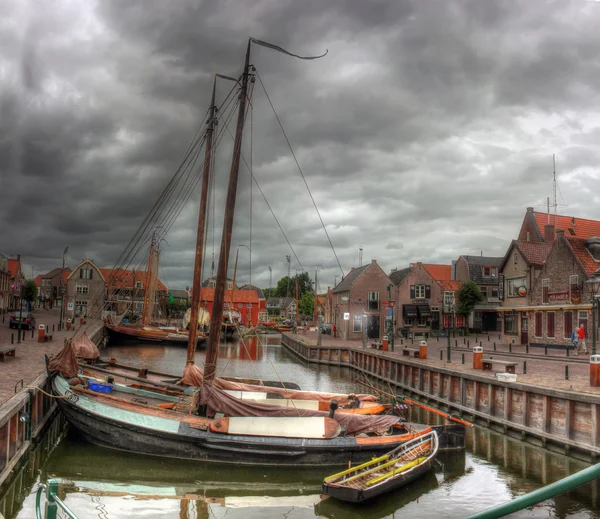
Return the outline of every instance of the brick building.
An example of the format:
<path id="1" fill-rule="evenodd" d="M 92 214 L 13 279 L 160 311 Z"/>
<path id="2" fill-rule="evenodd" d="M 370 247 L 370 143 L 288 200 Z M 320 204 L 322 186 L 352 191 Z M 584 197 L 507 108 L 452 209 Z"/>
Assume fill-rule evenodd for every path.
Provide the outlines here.
<path id="1" fill-rule="evenodd" d="M 461 283 L 470 280 L 475 282 L 481 290 L 484 300 L 479 304 L 475 306 L 474 310 L 468 319 L 468 328 L 475 332 L 481 332 L 496 331 L 501 329 L 500 314 L 496 311 L 500 302 L 499 295 L 499 267 L 503 259 L 502 257 L 494 257 L 461 255 L 455 263 L 455 273 L 454 278 Z"/>
<path id="2" fill-rule="evenodd" d="M 263 322 L 268 320 L 267 310 L 266 305 L 266 298 L 262 289 L 254 285 L 247 284 L 241 287 L 240 290 L 252 290 L 256 292 L 258 300 L 258 308 L 257 315 L 258 321 L 254 320 L 253 323 L 255 325 L 259 322 Z"/>
<path id="3" fill-rule="evenodd" d="M 100 318 L 103 309 L 106 297 L 106 280 L 101 270 L 90 260 L 86 259 L 74 268 L 67 278 L 67 309 L 66 314 L 67 318 L 73 318 L 78 316 L 95 317 Z"/>
<path id="4" fill-rule="evenodd" d="M 267 299 L 266 304 L 267 310 L 272 318 L 275 317 L 293 320 L 295 321 L 296 317 L 296 302 L 295 298 L 287 297 L 282 297 L 272 296 Z"/>
<path id="5" fill-rule="evenodd" d="M 147 271 L 139 270 L 133 270 L 100 268 L 100 270 L 106 282 L 106 287 L 105 310 L 121 314 L 131 308 L 136 315 L 141 315 L 143 310 L 144 294 L 145 294 L 147 279 Z M 167 288 L 163 282 L 157 279 L 157 286 L 155 294 L 155 306 L 158 311 L 158 315 L 166 316 L 166 306 L 168 303 L 168 293 Z"/>
<path id="6" fill-rule="evenodd" d="M 8 267 L 8 258 L 1 254 L 0 255 L 0 313 L 6 313 L 10 307 L 10 294 L 9 290 L 10 286 L 10 273 Z"/>
<path id="7" fill-rule="evenodd" d="M 573 330 L 578 325 L 584 327 L 590 350 L 592 334 L 591 303 L 590 292 L 585 283 L 600 266 L 600 238 L 591 238 L 587 239 L 566 236 L 563 230 L 557 230 L 557 237 L 537 279 L 534 283 L 531 294 L 531 306 L 528 310 L 530 320 L 529 335 L 529 344 L 537 346 L 567 346 L 571 344 L 570 337 Z"/>
<path id="8" fill-rule="evenodd" d="M 39 287 L 39 296 L 42 302 L 50 308 L 61 305 L 63 299 L 63 295 L 66 291 L 66 281 L 72 270 L 68 267 L 63 268 L 59 267 L 54 269 L 46 274 L 41 276 Z"/>
<path id="9" fill-rule="evenodd" d="M 255 289 L 244 290 L 241 289 L 237 290 L 233 290 L 233 304 L 232 301 L 232 290 L 225 290 L 225 295 L 224 314 L 231 310 L 234 320 L 239 322 L 245 326 L 256 325 L 259 320 L 260 301 L 257 293 Z M 201 289 L 201 300 L 200 305 L 204 308 L 212 315 L 214 300 L 215 288 L 205 287 Z"/>
<path id="10" fill-rule="evenodd" d="M 19 309 L 21 296 L 21 289 L 25 280 L 25 279 L 22 273 L 21 261 L 21 256 L 17 254 L 16 259 L 8 258 L 7 263 L 7 267 L 9 272 L 8 303 L 8 309 Z"/>
<path id="11" fill-rule="evenodd" d="M 452 279 L 452 265 L 426 264 L 419 262 L 410 266 L 410 271 L 403 269 L 398 277 L 402 279 L 395 287 L 395 316 L 397 333 L 405 337 L 420 336 L 442 335 L 444 331 L 453 326 L 459 330 L 464 329 L 465 321 L 462 316 L 455 315 L 453 306 L 456 300 L 455 294 L 461 283 Z M 394 277 L 395 271 L 390 275 Z"/>
<path id="12" fill-rule="evenodd" d="M 369 339 L 376 339 L 383 337 L 389 323 L 386 319 L 393 319 L 383 302 L 389 298 L 388 286 L 393 286 L 388 276 L 378 264 L 376 260 L 372 260 L 369 264 L 356 268 L 351 269 L 338 285 L 332 291 L 332 300 L 334 324 L 339 335 L 349 339 L 362 340 L 364 331 Z"/>

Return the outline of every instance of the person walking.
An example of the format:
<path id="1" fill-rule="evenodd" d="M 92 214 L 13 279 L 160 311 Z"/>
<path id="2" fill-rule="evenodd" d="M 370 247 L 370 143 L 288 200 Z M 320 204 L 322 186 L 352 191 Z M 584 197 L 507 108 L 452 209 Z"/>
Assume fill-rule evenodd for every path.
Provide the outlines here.
<path id="1" fill-rule="evenodd" d="M 572 333 L 570 339 L 574 348 L 574 355 L 578 356 L 579 346 L 578 347 L 579 340 L 579 327 L 577 327 Z"/>
<path id="2" fill-rule="evenodd" d="M 579 331 L 579 350 L 583 349 L 584 354 L 588 354 L 587 347 L 585 339 L 585 330 L 582 324 L 578 329 Z"/>

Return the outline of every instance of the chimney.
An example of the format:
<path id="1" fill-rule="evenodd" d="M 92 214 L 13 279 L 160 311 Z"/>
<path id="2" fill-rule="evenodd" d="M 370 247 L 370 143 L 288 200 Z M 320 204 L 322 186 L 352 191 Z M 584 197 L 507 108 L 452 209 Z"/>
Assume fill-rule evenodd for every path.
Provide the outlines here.
<path id="1" fill-rule="evenodd" d="M 591 237 L 585 240 L 585 245 L 589 252 L 596 261 L 600 261 L 600 237 Z"/>
<path id="2" fill-rule="evenodd" d="M 376 259 L 372 259 L 372 264 L 376 264 L 377 262 L 377 260 Z"/>
<path id="3" fill-rule="evenodd" d="M 21 256 L 20 254 L 17 254 L 17 262 L 20 262 Z"/>
<path id="4" fill-rule="evenodd" d="M 534 208 L 532 207 L 527 207 L 527 212 L 530 213 L 534 211 Z"/>
<path id="5" fill-rule="evenodd" d="M 556 232 L 556 239 L 559 240 L 563 240 L 564 238 L 564 229 L 558 229 Z"/>
<path id="6" fill-rule="evenodd" d="M 554 225 L 550 224 L 544 227 L 544 241 L 549 244 L 553 243 L 555 239 L 555 230 Z"/>
<path id="7" fill-rule="evenodd" d="M 392 268 L 391 271 L 391 273 L 393 273 L 397 271 L 399 269 L 395 268 Z"/>

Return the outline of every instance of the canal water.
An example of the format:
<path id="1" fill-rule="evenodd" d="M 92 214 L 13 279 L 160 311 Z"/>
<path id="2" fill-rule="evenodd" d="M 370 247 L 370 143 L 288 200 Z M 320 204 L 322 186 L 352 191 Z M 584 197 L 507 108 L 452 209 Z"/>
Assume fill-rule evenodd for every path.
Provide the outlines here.
<path id="1" fill-rule="evenodd" d="M 437 518 L 462 518 L 545 485 L 588 466 L 583 462 L 527 444 L 480 427 L 476 427 L 468 432 L 467 452 L 442 453 L 434 470 L 411 485 L 369 503 L 357 506 L 320 497 L 320 482 L 332 470 L 241 468 L 145 457 L 95 447 L 79 440 L 74 432 L 69 432 L 37 467 L 29 468 L 23 483 L 0 503 L 7 519 L 29 519 L 35 517 L 35 491 L 39 482 L 53 476 L 64 481 L 62 497 L 80 519 L 150 519 L 259 518 L 362 518 L 369 519 L 393 517 Z M 354 373 L 345 368 L 306 365 L 280 346 L 278 337 L 263 336 L 261 343 L 250 347 L 234 342 L 223 344 L 219 349 L 218 375 L 256 377 L 294 381 L 304 389 L 340 392 L 356 392 L 364 390 L 353 381 Z M 517 518 L 600 518 L 599 487 L 597 482 L 510 516 Z M 102 352 L 104 358 L 114 357 L 123 363 L 142 363 L 150 368 L 172 373 L 180 373 L 185 361 L 185 348 L 143 344 L 111 346 Z M 437 424 L 438 416 L 416 411 L 412 418 Z M 202 362 L 204 352 L 197 352 L 197 362 Z"/>

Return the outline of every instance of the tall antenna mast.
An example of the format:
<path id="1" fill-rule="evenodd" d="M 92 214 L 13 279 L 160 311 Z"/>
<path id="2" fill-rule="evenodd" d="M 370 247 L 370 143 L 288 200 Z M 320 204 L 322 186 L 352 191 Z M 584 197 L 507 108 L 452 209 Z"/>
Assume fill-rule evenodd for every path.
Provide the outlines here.
<path id="1" fill-rule="evenodd" d="M 363 263 L 363 246 L 359 247 L 359 267 L 361 267 Z"/>
<path id="2" fill-rule="evenodd" d="M 555 156 L 553 153 L 553 191 L 554 213 L 554 224 L 556 227 L 557 221 L 557 193 L 556 172 L 556 167 Z"/>

